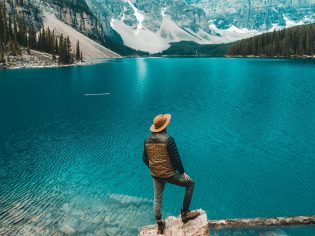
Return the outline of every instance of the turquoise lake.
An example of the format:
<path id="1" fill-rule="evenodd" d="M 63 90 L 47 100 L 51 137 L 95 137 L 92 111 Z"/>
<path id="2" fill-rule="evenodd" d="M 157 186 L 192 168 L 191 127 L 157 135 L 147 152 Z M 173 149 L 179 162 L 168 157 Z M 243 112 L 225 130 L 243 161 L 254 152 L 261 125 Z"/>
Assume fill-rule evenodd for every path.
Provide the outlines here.
<path id="1" fill-rule="evenodd" d="M 160 113 L 172 113 L 172 120 L 167 132 L 176 140 L 186 172 L 195 180 L 196 184 L 191 209 L 201 208 L 206 211 L 209 219 L 311 215 L 315 213 L 315 60 L 202 58 L 140 58 L 109 60 L 99 64 L 76 67 L 37 69 L 0 70 L 0 235 L 136 235 L 138 227 L 154 223 L 153 210 L 153 186 L 149 170 L 142 161 L 143 143 L 154 116 Z M 251 231 L 214 232 L 214 235 L 315 235 L 315 227 L 263 229 Z M 179 215 L 184 189 L 168 185 L 164 194 L 163 216 Z M 111 93 L 104 96 L 84 96 L 96 93 Z"/>

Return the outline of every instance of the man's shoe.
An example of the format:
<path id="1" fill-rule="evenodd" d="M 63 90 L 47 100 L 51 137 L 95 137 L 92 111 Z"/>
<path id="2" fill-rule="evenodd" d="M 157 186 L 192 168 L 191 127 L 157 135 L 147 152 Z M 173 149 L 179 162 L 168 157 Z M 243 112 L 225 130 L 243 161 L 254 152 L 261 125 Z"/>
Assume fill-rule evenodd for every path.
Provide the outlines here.
<path id="1" fill-rule="evenodd" d="M 164 233 L 165 225 L 165 221 L 158 221 L 157 223 L 158 227 L 157 230 L 157 234 L 163 234 Z"/>
<path id="2" fill-rule="evenodd" d="M 187 210 L 181 210 L 181 215 L 182 221 L 183 223 L 187 223 L 187 222 L 196 218 L 200 215 L 200 212 L 194 211 L 194 212 Z"/>

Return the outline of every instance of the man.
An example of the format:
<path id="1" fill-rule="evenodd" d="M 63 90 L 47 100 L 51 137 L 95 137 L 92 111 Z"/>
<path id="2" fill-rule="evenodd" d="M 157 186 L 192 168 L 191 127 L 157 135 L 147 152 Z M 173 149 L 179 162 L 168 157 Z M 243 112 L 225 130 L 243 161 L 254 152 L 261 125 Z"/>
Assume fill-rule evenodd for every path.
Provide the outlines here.
<path id="1" fill-rule="evenodd" d="M 198 217 L 200 213 L 198 212 L 193 212 L 189 211 L 189 208 L 194 188 L 194 181 L 185 173 L 177 147 L 174 139 L 166 133 L 166 129 L 171 119 L 171 114 L 160 114 L 154 118 L 153 123 L 150 129 L 152 133 L 145 141 L 144 147 L 143 160 L 147 166 L 151 169 L 151 174 L 153 178 L 154 192 L 154 213 L 158 226 L 157 234 L 163 234 L 165 226 L 165 222 L 162 219 L 161 206 L 162 208 L 162 200 L 164 187 L 166 183 L 177 185 L 186 188 L 183 202 L 183 206 L 181 210 L 181 216 L 183 223 L 187 222 Z"/>

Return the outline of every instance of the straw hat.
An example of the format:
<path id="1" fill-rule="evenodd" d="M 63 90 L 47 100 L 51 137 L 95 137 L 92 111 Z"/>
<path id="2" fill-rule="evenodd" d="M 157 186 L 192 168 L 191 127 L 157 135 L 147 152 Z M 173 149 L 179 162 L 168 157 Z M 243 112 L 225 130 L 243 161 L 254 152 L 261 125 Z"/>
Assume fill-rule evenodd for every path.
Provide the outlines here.
<path id="1" fill-rule="evenodd" d="M 171 118 L 171 114 L 159 114 L 154 118 L 153 123 L 150 128 L 150 131 L 153 132 L 160 132 L 164 130 L 168 125 L 170 122 Z"/>

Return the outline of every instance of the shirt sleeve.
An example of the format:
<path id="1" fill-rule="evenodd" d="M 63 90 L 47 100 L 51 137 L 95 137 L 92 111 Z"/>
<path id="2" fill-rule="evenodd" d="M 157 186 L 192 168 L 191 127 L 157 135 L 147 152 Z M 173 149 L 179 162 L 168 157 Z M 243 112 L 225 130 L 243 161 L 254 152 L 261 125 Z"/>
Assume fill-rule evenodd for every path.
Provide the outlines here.
<path id="1" fill-rule="evenodd" d="M 170 160 L 174 168 L 181 174 L 183 174 L 185 172 L 184 169 L 179 153 L 175 142 L 174 138 L 173 138 L 169 136 L 167 143 L 167 146 L 170 157 Z"/>
<path id="2" fill-rule="evenodd" d="M 143 158 L 143 162 L 149 167 L 148 157 L 146 151 L 145 145 L 144 144 Z"/>

